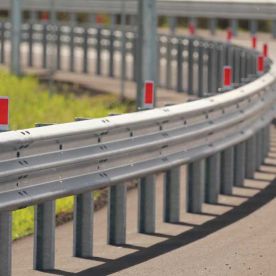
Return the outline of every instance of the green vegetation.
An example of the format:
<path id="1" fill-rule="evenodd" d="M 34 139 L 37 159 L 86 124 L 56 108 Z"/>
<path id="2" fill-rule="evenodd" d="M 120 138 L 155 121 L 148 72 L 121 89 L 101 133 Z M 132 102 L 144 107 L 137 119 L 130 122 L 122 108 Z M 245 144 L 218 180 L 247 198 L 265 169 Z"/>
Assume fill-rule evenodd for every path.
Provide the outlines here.
<path id="1" fill-rule="evenodd" d="M 133 105 L 129 104 L 121 104 L 114 95 L 98 95 L 92 96 L 84 95 L 78 97 L 71 93 L 62 94 L 56 93 L 49 95 L 48 91 L 40 86 L 37 80 L 31 77 L 19 78 L 10 75 L 4 71 L 0 71 L 0 95 L 10 97 L 10 128 L 14 130 L 34 127 L 34 123 L 60 123 L 73 121 L 75 117 L 93 118 L 106 116 L 110 113 L 124 113 L 134 109 Z"/>
<path id="2" fill-rule="evenodd" d="M 33 127 L 35 123 L 60 123 L 73 121 L 75 117 L 93 118 L 106 116 L 110 113 L 124 113 L 135 109 L 133 104 L 123 104 L 118 101 L 115 96 L 110 95 L 82 96 L 77 96 L 71 93 L 63 93 L 65 94 L 55 93 L 51 96 L 46 89 L 40 86 L 37 80 L 31 77 L 18 78 L 9 74 L 4 71 L 0 71 L 0 95 L 10 97 L 10 126 L 13 130 Z M 34 212 L 33 207 L 29 207 L 13 212 L 13 239 L 17 239 L 32 233 L 34 225 Z M 56 201 L 56 214 L 73 212 L 73 197 L 67 197 Z"/>

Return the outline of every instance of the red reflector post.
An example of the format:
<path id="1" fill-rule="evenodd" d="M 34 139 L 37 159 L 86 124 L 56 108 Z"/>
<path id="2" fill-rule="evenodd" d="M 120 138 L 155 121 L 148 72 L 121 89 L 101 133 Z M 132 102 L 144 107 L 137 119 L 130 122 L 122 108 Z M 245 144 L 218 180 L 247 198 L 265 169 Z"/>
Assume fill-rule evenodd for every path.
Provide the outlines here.
<path id="1" fill-rule="evenodd" d="M 223 91 L 225 91 L 229 90 L 233 88 L 232 85 L 232 67 L 230 66 L 224 66 L 223 71 Z"/>
<path id="2" fill-rule="evenodd" d="M 257 59 L 257 72 L 260 76 L 261 75 L 264 73 L 264 57 L 263 55 L 259 55 Z"/>
<path id="3" fill-rule="evenodd" d="M 189 33 L 190 35 L 194 35 L 195 33 L 195 24 L 192 22 L 190 22 L 189 25 Z"/>
<path id="4" fill-rule="evenodd" d="M 257 45 L 257 38 L 254 34 L 252 37 L 252 48 L 255 49 L 256 49 Z"/>
<path id="5" fill-rule="evenodd" d="M 233 35 L 232 29 L 230 28 L 228 28 L 227 31 L 227 41 L 230 42 L 231 42 Z"/>
<path id="6" fill-rule="evenodd" d="M 45 11 L 41 13 L 41 20 L 46 22 L 49 21 L 49 13 Z"/>
<path id="7" fill-rule="evenodd" d="M 265 43 L 263 45 L 263 55 L 264 57 L 268 57 L 268 45 L 269 44 Z"/>
<path id="8" fill-rule="evenodd" d="M 144 109 L 149 109 L 154 108 L 154 82 L 152 81 L 145 81 L 144 86 Z"/>
<path id="9" fill-rule="evenodd" d="M 0 97 L 0 131 L 3 131 L 8 130 L 9 118 L 9 99 L 6 97 Z"/>

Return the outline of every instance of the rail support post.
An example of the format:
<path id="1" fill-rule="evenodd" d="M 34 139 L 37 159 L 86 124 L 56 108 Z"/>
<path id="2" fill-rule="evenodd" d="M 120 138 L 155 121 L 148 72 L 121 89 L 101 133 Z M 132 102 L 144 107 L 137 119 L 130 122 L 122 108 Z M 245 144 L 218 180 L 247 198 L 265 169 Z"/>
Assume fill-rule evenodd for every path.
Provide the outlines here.
<path id="1" fill-rule="evenodd" d="M 221 192 L 222 194 L 231 195 L 232 193 L 233 184 L 234 180 L 234 149 L 233 147 L 229 147 L 229 148 L 223 151 L 221 155 Z"/>
<path id="2" fill-rule="evenodd" d="M 242 187 L 244 183 L 245 175 L 245 158 L 246 146 L 245 142 L 242 142 L 234 147 L 234 184 L 235 186 Z"/>
<path id="3" fill-rule="evenodd" d="M 263 161 L 263 153 L 262 155 L 263 151 L 262 152 L 263 144 L 263 136 L 262 129 L 260 129 L 256 134 L 256 157 L 255 170 L 258 170 L 261 165 Z"/>
<path id="4" fill-rule="evenodd" d="M 156 0 L 140 0 L 138 4 L 139 8 L 138 31 L 138 41 L 137 45 L 139 45 L 137 52 L 137 94 L 136 101 L 138 109 L 143 106 L 143 85 L 146 80 L 151 80 L 156 82 L 157 76 L 157 21 Z"/>
<path id="5" fill-rule="evenodd" d="M 258 30 L 258 24 L 257 20 L 252 19 L 251 21 L 250 19 L 250 31 L 251 35 L 256 35 L 256 34 Z"/>
<path id="6" fill-rule="evenodd" d="M 35 215 L 34 250 L 34 269 L 39 270 L 47 270 L 54 269 L 55 265 L 55 201 L 49 201 L 35 206 Z"/>
<path id="7" fill-rule="evenodd" d="M 206 160 L 206 175 L 205 179 L 206 183 L 205 202 L 207 203 L 216 204 L 218 201 L 218 197 L 220 190 L 220 162 L 221 160 L 220 153 L 217 153 L 208 157 Z"/>
<path id="8" fill-rule="evenodd" d="M 193 213 L 200 213 L 202 209 L 202 204 L 204 200 L 204 179 L 205 179 L 204 175 L 205 175 L 204 171 L 205 167 L 204 160 L 198 160 L 188 165 L 188 171 L 187 192 L 187 197 L 186 199 L 187 211 Z"/>
<path id="9" fill-rule="evenodd" d="M 11 72 L 16 75 L 19 76 L 21 73 L 21 58 L 20 54 L 21 36 L 22 15 L 21 6 L 22 1 L 20 0 L 12 0 L 12 20 L 11 41 Z"/>
<path id="10" fill-rule="evenodd" d="M 11 260 L 12 256 L 11 252 L 12 244 L 12 213 L 9 211 L 3 211 L 1 212 L 0 213 L 0 276 L 10 276 L 11 274 Z"/>
<path id="11" fill-rule="evenodd" d="M 235 35 L 235 38 L 238 34 L 238 20 L 236 19 L 231 19 L 231 27 L 233 34 L 234 37 Z"/>
<path id="12" fill-rule="evenodd" d="M 193 95 L 194 93 L 193 88 L 194 90 L 194 83 L 193 85 L 194 75 L 194 40 L 190 38 L 189 40 L 188 49 L 188 95 Z"/>
<path id="13" fill-rule="evenodd" d="M 217 19 L 215 18 L 210 18 L 209 21 L 209 28 L 211 35 L 215 35 L 216 34 L 217 26 Z"/>
<path id="14" fill-rule="evenodd" d="M 155 175 L 150 175 L 140 179 L 139 188 L 139 204 L 138 211 L 139 209 L 138 220 L 138 229 L 140 233 L 154 233 L 155 231 L 155 213 L 156 209 L 155 200 Z"/>
<path id="15" fill-rule="evenodd" d="M 177 18 L 172 16 L 169 16 L 168 18 L 168 22 L 170 33 L 170 34 L 175 35 L 177 23 Z"/>
<path id="16" fill-rule="evenodd" d="M 164 221 L 167 222 L 173 222 L 171 223 L 179 222 L 180 211 L 179 207 L 180 201 L 180 167 L 176 167 L 169 170 L 165 173 L 164 178 Z"/>
<path id="17" fill-rule="evenodd" d="M 264 145 L 264 159 L 266 158 L 269 152 L 270 148 L 270 125 L 269 125 L 265 127 L 265 136 L 264 140 L 265 138 Z"/>
<path id="18" fill-rule="evenodd" d="M 109 187 L 109 194 L 108 217 L 108 243 L 112 245 L 120 245 L 125 244 L 126 240 L 126 188 L 127 188 L 125 183 Z"/>
<path id="19" fill-rule="evenodd" d="M 272 23 L 272 36 L 275 40 L 276 38 L 276 20 L 273 20 Z"/>
<path id="20" fill-rule="evenodd" d="M 78 257 L 91 257 L 92 255 L 93 228 L 93 197 L 91 191 L 86 193 L 80 194 L 75 196 L 74 211 L 74 237 L 73 256 Z"/>
<path id="21" fill-rule="evenodd" d="M 254 177 L 256 158 L 256 136 L 254 135 L 246 141 L 246 152 L 245 171 L 245 177 L 249 179 L 255 178 Z"/>
<path id="22" fill-rule="evenodd" d="M 177 46 L 177 92 L 183 92 L 183 48 L 184 50 L 183 44 L 181 40 L 179 40 Z"/>

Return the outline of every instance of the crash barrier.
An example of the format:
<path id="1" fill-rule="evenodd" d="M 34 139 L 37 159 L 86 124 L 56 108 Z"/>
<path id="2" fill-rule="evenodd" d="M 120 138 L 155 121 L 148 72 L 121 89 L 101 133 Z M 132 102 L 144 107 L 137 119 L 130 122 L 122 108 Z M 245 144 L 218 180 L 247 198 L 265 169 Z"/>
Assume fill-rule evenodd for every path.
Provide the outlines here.
<path id="1" fill-rule="evenodd" d="M 134 81 L 138 78 L 137 74 L 140 63 L 137 54 L 137 34 L 132 30 L 121 31 L 110 28 L 99 27 L 89 27 L 43 24 L 33 24 L 29 23 L 22 26 L 21 42 L 21 54 L 24 65 L 30 67 L 48 69 L 53 72 L 57 70 L 113 77 L 120 78 L 123 71 L 125 80 L 130 80 Z M 190 37 L 159 34 L 158 39 L 158 46 L 157 83 L 159 87 L 176 90 L 200 97 L 209 96 L 223 91 L 223 66 L 232 66 L 234 72 L 231 82 L 234 88 L 241 86 L 251 81 L 259 76 L 257 68 L 257 61 L 259 54 L 256 49 L 247 49 L 228 43 L 209 41 L 196 36 Z M 7 55 L 7 49 L 10 44 L 11 26 L 10 22 L 0 22 L 0 61 L 3 65 L 8 62 Z M 269 68 L 270 60 L 266 57 L 264 72 Z M 125 70 L 120 70 L 123 62 Z"/>
<path id="2" fill-rule="evenodd" d="M 243 85 L 221 94 L 182 104 L 127 114 L 89 120 L 0 133 L 0 276 L 11 276 L 12 220 L 12 211 L 31 205 L 35 206 L 34 258 L 34 269 L 50 270 L 55 268 L 55 200 L 70 195 L 75 195 L 73 246 L 73 255 L 77 257 L 93 257 L 93 192 L 104 187 L 109 188 L 108 211 L 108 243 L 115 245 L 125 244 L 126 239 L 126 181 L 138 179 L 139 194 L 138 231 L 142 233 L 155 233 L 155 177 L 157 173 L 164 172 L 164 221 L 174 223 L 179 221 L 179 214 L 181 166 L 187 166 L 186 186 L 187 212 L 200 213 L 203 202 L 217 204 L 219 194 L 231 194 L 233 186 L 243 186 L 245 178 L 253 178 L 255 172 L 263 162 L 268 153 L 270 143 L 269 126 L 275 115 L 275 85 L 276 71 L 274 65 L 266 58 L 266 72 L 257 74 L 256 60 L 259 53 L 234 46 L 233 50 L 250 57 L 244 59 L 243 67 L 247 74 L 243 75 L 235 73 L 240 67 L 234 65 L 233 76 L 244 76 L 247 80 Z M 187 46 L 194 50 L 201 42 L 210 45 L 208 41 L 198 40 L 188 40 Z M 218 43 L 212 45 L 223 45 L 228 58 L 233 46 Z M 177 42 L 178 47 L 185 47 L 182 38 L 170 38 Z M 197 55 L 193 52 L 191 65 L 200 57 L 200 49 Z M 209 94 L 216 94 L 217 86 L 208 89 Z M 215 47 L 211 47 L 211 53 L 215 53 Z"/>

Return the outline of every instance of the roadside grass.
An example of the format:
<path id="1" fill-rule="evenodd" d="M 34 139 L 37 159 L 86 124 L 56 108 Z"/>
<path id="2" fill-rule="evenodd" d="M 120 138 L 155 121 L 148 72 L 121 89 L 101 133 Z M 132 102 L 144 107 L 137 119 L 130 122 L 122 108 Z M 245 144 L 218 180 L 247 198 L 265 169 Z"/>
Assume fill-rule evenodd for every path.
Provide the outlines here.
<path id="1" fill-rule="evenodd" d="M 129 112 L 135 109 L 133 103 L 120 103 L 116 97 L 112 95 L 96 95 L 91 96 L 85 95 L 77 96 L 72 93 L 56 93 L 50 94 L 47 89 L 41 86 L 36 78 L 28 77 L 18 78 L 9 74 L 5 70 L 0 71 L 0 96 L 9 96 L 10 102 L 10 130 L 24 129 L 34 127 L 35 123 L 61 123 L 73 121 L 75 117 L 94 118 L 107 116 L 110 113 L 115 114 Z M 13 240 L 18 239 L 34 232 L 34 209 L 33 206 L 18 210 L 13 212 Z M 72 213 L 73 209 L 74 198 L 71 196 L 56 201 L 56 214 Z M 100 194 L 94 193 L 94 199 Z"/>

